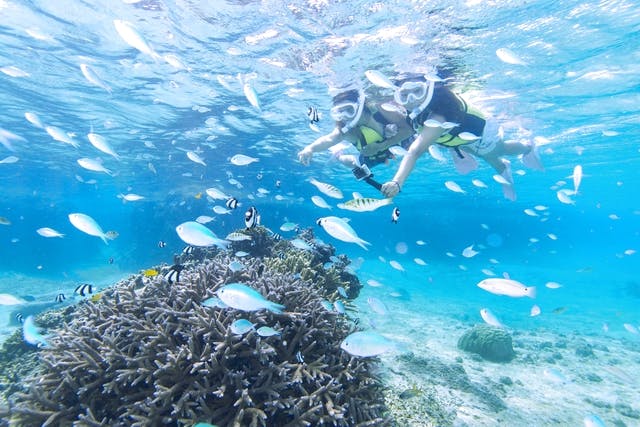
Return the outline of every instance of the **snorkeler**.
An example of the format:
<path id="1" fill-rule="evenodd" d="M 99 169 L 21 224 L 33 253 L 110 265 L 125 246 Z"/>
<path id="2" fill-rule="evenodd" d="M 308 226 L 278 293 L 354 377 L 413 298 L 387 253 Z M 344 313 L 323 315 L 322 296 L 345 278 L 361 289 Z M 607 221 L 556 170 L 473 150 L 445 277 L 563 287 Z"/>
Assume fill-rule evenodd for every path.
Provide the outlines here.
<path id="1" fill-rule="evenodd" d="M 469 154 L 482 158 L 504 178 L 503 189 L 504 196 L 511 201 L 516 199 L 509 161 L 500 157 L 506 155 L 523 155 L 523 163 L 532 169 L 543 170 L 535 145 L 529 141 L 504 141 L 502 128 L 494 121 L 485 119 L 484 115 L 446 87 L 440 78 L 419 74 L 411 74 L 398 77 L 394 97 L 395 102 L 406 109 L 406 119 L 417 135 L 401 162 L 397 172 L 391 180 L 383 184 L 381 190 L 385 197 L 393 197 L 397 195 L 414 167 L 417 160 L 433 143 L 455 149 L 454 160 L 457 170 L 465 174 L 476 168 L 477 164 Z"/>
<path id="2" fill-rule="evenodd" d="M 364 91 L 360 89 L 346 89 L 336 94 L 333 98 L 333 106 L 330 111 L 331 116 L 335 122 L 335 127 L 332 132 L 317 139 L 298 153 L 298 158 L 301 163 L 308 165 L 314 153 L 325 150 L 345 140 L 349 142 L 359 151 L 359 155 L 345 154 L 338 152 L 335 157 L 344 165 L 350 168 L 358 180 L 364 180 L 380 190 L 380 185 L 371 179 L 372 175 L 369 168 L 389 161 L 393 156 L 389 148 L 396 145 L 400 145 L 405 140 L 410 141 L 414 132 L 404 118 L 404 114 L 396 110 L 379 109 L 374 102 L 366 102 Z"/>

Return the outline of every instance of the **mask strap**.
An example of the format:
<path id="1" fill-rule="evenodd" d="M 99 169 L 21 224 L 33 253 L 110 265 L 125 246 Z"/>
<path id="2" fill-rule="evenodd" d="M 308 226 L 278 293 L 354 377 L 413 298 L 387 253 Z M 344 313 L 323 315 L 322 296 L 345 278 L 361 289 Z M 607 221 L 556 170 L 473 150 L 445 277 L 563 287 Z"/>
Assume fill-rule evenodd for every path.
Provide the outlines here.
<path id="1" fill-rule="evenodd" d="M 353 128 L 357 123 L 360 119 L 364 108 L 364 93 L 362 89 L 358 89 L 358 107 L 356 113 L 354 117 L 351 121 L 341 128 L 341 132 L 344 134 Z"/>
<path id="2" fill-rule="evenodd" d="M 427 92 L 425 99 L 421 105 L 416 108 L 409 114 L 409 119 L 413 120 L 420 114 L 422 113 L 429 104 L 433 96 L 435 84 L 434 80 L 428 80 L 429 84 Z"/>

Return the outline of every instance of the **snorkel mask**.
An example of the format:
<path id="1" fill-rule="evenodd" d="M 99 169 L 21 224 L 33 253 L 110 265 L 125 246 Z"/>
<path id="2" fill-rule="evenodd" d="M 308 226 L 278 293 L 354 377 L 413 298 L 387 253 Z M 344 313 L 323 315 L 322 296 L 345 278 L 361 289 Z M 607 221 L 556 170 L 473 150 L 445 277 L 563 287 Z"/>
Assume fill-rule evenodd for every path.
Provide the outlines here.
<path id="1" fill-rule="evenodd" d="M 348 96 L 351 92 L 347 92 L 347 95 L 344 100 L 340 100 L 340 95 L 338 96 L 338 100 L 334 100 L 335 104 L 330 110 L 330 114 L 333 120 L 344 124 L 340 130 L 342 133 L 346 133 L 356 125 L 360 119 L 364 108 L 364 100 L 365 96 L 363 91 L 361 89 L 357 91 L 357 100 L 355 101 L 348 98 Z"/>
<path id="2" fill-rule="evenodd" d="M 410 103 L 417 101 L 424 98 L 423 102 L 409 114 L 409 118 L 413 120 L 428 106 L 433 96 L 435 81 L 424 76 L 417 81 L 413 80 L 403 82 L 396 90 L 394 93 L 394 100 L 399 104 L 405 106 Z"/>

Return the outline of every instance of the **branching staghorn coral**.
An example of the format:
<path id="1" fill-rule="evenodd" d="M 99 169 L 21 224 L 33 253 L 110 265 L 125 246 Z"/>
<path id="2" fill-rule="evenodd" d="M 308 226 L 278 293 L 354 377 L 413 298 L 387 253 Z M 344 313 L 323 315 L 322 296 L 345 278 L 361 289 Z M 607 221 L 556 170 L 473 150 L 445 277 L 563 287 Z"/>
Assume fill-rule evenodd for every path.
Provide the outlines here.
<path id="1" fill-rule="evenodd" d="M 327 291 L 317 284 L 285 271 L 274 271 L 265 260 L 257 258 L 246 261 L 244 270 L 233 272 L 229 267 L 230 258 L 224 253 L 182 271 L 180 283 L 169 284 L 159 275 L 143 285 L 136 277 L 106 291 L 97 302 L 81 302 L 70 321 L 50 337 L 50 347 L 40 350 L 42 369 L 29 382 L 29 391 L 15 396 L 11 413 L 12 421 L 19 425 L 190 425 L 204 420 L 220 426 L 292 426 L 330 425 L 343 426 L 387 425 L 380 384 L 372 373 L 372 360 L 353 358 L 339 349 L 339 344 L 350 331 L 350 325 L 345 318 L 326 311 L 320 304 Z M 241 281 L 257 290 L 267 299 L 285 305 L 285 312 L 281 314 L 264 311 L 251 312 L 202 306 L 224 284 Z M 234 335 L 228 327 L 238 318 L 245 318 L 258 326 L 269 326 L 279 331 L 281 335 L 262 337 L 254 329 L 243 335 Z"/>

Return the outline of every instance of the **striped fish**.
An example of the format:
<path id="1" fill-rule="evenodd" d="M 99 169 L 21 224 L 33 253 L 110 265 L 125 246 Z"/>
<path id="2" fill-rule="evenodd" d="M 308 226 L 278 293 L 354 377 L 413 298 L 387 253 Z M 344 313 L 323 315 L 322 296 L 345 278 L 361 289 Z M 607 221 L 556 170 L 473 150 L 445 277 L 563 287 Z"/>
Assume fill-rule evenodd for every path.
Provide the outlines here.
<path id="1" fill-rule="evenodd" d="M 251 240 L 252 238 L 251 236 L 238 232 L 230 232 L 225 238 L 225 240 L 234 241 L 240 241 Z"/>
<path id="2" fill-rule="evenodd" d="M 391 204 L 393 200 L 392 198 L 379 199 L 369 198 L 356 198 L 348 201 L 344 203 L 339 203 L 337 206 L 338 208 L 357 212 L 362 212 L 373 211 L 383 206 Z"/>
<path id="3" fill-rule="evenodd" d="M 321 182 L 313 178 L 308 181 L 312 184 L 321 192 L 326 195 L 333 198 L 342 199 L 343 195 L 342 191 L 333 185 Z"/>

